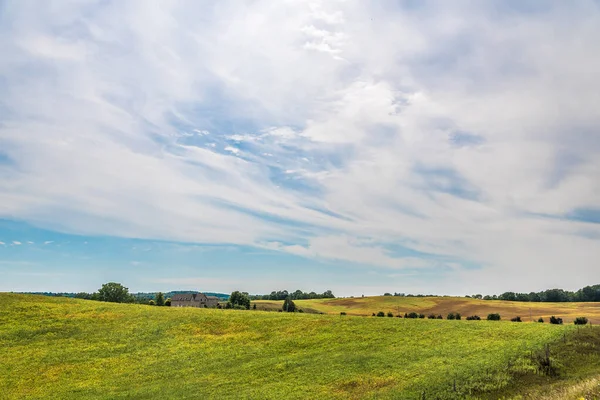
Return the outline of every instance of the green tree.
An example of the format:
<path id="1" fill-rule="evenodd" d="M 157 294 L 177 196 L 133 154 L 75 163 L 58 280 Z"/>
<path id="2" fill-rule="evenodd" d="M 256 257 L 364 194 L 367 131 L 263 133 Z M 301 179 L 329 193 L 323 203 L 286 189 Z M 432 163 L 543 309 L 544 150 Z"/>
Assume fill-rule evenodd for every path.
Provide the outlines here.
<path id="1" fill-rule="evenodd" d="M 158 293 L 155 300 L 157 306 L 163 306 L 165 305 L 165 301 L 164 296 L 162 292 L 158 292 Z"/>
<path id="2" fill-rule="evenodd" d="M 289 297 L 285 299 L 282 308 L 282 310 L 286 312 L 295 312 L 296 310 L 296 306 L 294 302 Z"/>
<path id="3" fill-rule="evenodd" d="M 100 301 L 122 303 L 129 302 L 133 302 L 133 297 L 129 294 L 128 289 L 119 283 L 114 282 L 110 282 L 102 285 L 102 287 L 98 291 L 98 298 Z"/>
<path id="4" fill-rule="evenodd" d="M 244 308 L 246 309 L 250 309 L 250 300 L 248 295 L 239 291 L 235 291 L 231 293 L 231 294 L 227 303 L 231 306 L 226 308 L 235 308 L 235 306 L 239 306 Z"/>

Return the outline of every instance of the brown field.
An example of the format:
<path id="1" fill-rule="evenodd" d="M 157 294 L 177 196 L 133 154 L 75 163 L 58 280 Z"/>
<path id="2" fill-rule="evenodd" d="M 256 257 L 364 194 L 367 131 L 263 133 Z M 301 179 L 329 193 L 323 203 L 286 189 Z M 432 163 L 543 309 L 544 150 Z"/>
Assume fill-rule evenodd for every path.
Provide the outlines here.
<path id="1" fill-rule="evenodd" d="M 600 324 L 600 303 L 586 303 L 582 302 L 564 303 L 549 303 L 515 302 L 495 300 L 481 300 L 458 297 L 410 297 L 376 296 L 374 297 L 341 298 L 333 299 L 303 300 L 294 301 L 297 306 L 307 312 L 312 312 L 330 314 L 338 314 L 343 311 L 350 315 L 369 316 L 380 311 L 391 312 L 395 315 L 413 312 L 421 313 L 427 315 L 432 314 L 441 315 L 445 318 L 449 312 L 458 312 L 464 317 L 472 315 L 478 315 L 484 319 L 489 313 L 499 313 L 504 321 L 519 315 L 523 321 L 536 321 L 540 316 L 547 322 L 551 315 L 563 318 L 566 324 L 572 322 L 576 317 L 585 316 L 594 324 Z M 252 302 L 257 304 L 257 309 L 274 311 L 281 308 L 283 302 L 262 300 Z"/>

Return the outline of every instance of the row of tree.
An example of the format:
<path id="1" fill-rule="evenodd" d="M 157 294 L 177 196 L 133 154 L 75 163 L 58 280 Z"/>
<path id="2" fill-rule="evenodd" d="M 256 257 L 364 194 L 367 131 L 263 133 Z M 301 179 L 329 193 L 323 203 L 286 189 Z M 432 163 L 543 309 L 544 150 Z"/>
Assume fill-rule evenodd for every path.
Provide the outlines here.
<path id="1" fill-rule="evenodd" d="M 290 300 L 311 299 L 336 298 L 330 289 L 322 293 L 311 292 L 309 293 L 298 290 L 289 293 L 286 289 L 281 291 L 273 291 L 269 294 L 261 295 L 253 295 L 249 296 L 251 300 L 284 300 L 289 298 Z"/>
<path id="2" fill-rule="evenodd" d="M 594 285 L 592 286 L 587 286 L 574 292 L 561 289 L 551 289 L 539 292 L 522 293 L 510 292 L 501 293 L 501 295 L 487 296 L 476 295 L 471 297 L 480 298 L 487 300 L 502 300 L 528 302 L 600 302 L 600 285 Z"/>

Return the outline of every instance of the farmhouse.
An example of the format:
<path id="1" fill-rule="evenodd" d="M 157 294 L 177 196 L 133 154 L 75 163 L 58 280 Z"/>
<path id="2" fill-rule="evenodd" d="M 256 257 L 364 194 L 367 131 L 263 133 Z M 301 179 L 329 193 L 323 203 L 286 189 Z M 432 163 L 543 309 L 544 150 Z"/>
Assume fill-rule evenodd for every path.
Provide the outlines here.
<path id="1" fill-rule="evenodd" d="M 187 294 L 175 294 L 171 299 L 171 307 L 190 307 L 209 308 L 213 308 L 219 306 L 219 298 L 214 296 L 207 296 L 202 293 L 191 293 Z"/>

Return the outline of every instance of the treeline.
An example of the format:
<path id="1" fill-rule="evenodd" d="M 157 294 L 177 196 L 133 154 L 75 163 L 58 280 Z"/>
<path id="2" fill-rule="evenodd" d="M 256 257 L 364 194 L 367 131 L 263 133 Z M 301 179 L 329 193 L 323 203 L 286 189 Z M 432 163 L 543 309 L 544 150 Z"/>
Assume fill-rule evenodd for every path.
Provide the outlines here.
<path id="1" fill-rule="evenodd" d="M 76 293 L 68 292 L 20 292 L 24 294 L 31 294 L 55 297 L 63 297 L 76 298 L 90 300 L 100 300 L 101 297 L 98 291 L 93 293 L 83 292 Z M 153 292 L 140 292 L 136 293 L 127 293 L 127 298 L 123 302 L 142 304 L 148 304 L 150 300 L 156 301 L 157 293 Z M 182 294 L 197 293 L 197 291 L 171 291 L 163 293 L 164 298 L 171 298 L 176 294 Z M 208 296 L 214 296 L 224 301 L 225 301 L 229 298 L 229 294 L 209 292 L 202 292 Z"/>
<path id="2" fill-rule="evenodd" d="M 330 289 L 322 293 L 311 292 L 309 293 L 298 290 L 289 293 L 286 289 L 282 291 L 273 291 L 269 294 L 261 295 L 249 295 L 250 300 L 284 300 L 289 299 L 293 300 L 310 299 L 315 299 L 336 298 Z"/>
<path id="3" fill-rule="evenodd" d="M 483 299 L 484 300 L 502 300 L 511 301 L 534 302 L 600 302 L 600 285 L 595 285 L 591 286 L 587 286 L 574 292 L 561 289 L 551 289 L 539 292 L 522 293 L 510 292 L 506 292 L 499 295 L 487 296 L 475 295 L 470 297 Z"/>

